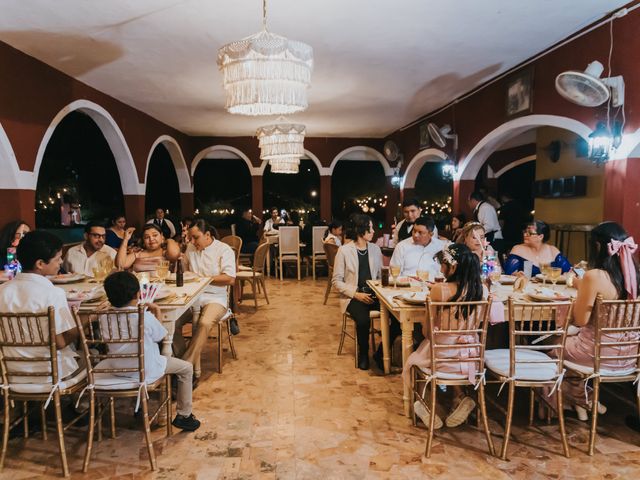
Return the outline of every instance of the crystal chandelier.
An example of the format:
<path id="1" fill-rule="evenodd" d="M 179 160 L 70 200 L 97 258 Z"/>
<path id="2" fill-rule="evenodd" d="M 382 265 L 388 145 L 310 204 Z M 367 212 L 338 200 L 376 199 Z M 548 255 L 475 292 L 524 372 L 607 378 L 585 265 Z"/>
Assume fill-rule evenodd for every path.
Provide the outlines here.
<path id="1" fill-rule="evenodd" d="M 248 115 L 281 115 L 304 111 L 308 107 L 307 96 L 313 65 L 313 50 L 309 45 L 274 34 L 267 30 L 266 0 L 263 0 L 263 29 L 258 33 L 235 42 L 225 45 L 218 50 L 218 65 L 223 75 L 223 83 L 226 94 L 226 108 L 229 113 Z"/>
<path id="2" fill-rule="evenodd" d="M 300 158 L 304 155 L 304 138 L 306 131 L 306 126 L 299 124 L 281 123 L 265 126 L 258 128 L 256 135 L 259 141 L 259 145 L 261 152 L 260 159 L 269 161 L 272 173 L 289 173 L 293 174 L 298 173 L 299 169 Z"/>

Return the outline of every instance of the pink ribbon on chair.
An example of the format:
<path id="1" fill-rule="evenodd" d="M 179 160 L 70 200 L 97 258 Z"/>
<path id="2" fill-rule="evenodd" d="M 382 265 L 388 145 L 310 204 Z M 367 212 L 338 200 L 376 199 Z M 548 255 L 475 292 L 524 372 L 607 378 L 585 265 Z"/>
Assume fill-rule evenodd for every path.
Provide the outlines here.
<path id="1" fill-rule="evenodd" d="M 469 382 L 476 386 L 477 367 L 476 362 L 462 362 L 467 363 L 468 367 L 468 378 Z M 457 337 L 456 342 L 457 345 L 466 344 L 471 344 L 477 342 L 476 338 L 472 335 L 461 335 Z M 458 349 L 458 359 L 467 359 L 471 357 L 470 349 L 477 350 L 477 347 L 469 347 L 469 349 L 461 348 Z M 478 352 L 474 352 L 473 355 L 476 356 Z"/>
<path id="2" fill-rule="evenodd" d="M 625 285 L 625 289 L 633 300 L 637 297 L 637 280 L 635 268 L 632 255 L 637 251 L 638 246 L 634 241 L 633 237 L 629 236 L 623 241 L 611 240 L 608 244 L 608 252 L 610 256 L 618 254 L 620 258 L 621 267 L 624 278 Z"/>

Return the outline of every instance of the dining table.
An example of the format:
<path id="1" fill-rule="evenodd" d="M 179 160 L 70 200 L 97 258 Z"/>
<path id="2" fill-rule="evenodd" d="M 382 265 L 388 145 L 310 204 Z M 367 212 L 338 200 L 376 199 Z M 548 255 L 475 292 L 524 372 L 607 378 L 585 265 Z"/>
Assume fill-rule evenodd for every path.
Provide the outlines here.
<path id="1" fill-rule="evenodd" d="M 428 284 L 411 279 L 402 287 L 382 286 L 380 280 L 370 280 L 366 282 L 379 300 L 381 317 L 381 323 L 380 327 L 383 355 L 384 374 L 391 374 L 391 365 L 389 329 L 390 316 L 396 317 L 401 327 L 402 353 L 402 364 L 405 364 L 409 356 L 413 351 L 413 337 L 414 325 L 419 322 L 426 330 L 426 304 L 410 303 L 400 298 L 406 294 L 410 295 L 422 293 L 423 298 L 428 293 Z M 514 291 L 514 285 L 510 282 L 493 284 L 491 291 L 494 295 L 494 299 L 503 302 L 505 306 L 504 321 L 507 317 L 507 301 L 509 297 L 519 300 L 525 300 L 528 293 L 543 284 L 533 282 L 529 282 L 522 292 Z M 409 417 L 411 410 L 410 400 L 411 396 L 411 385 L 403 384 L 403 402 L 405 415 Z M 577 291 L 563 283 L 554 286 L 554 290 L 564 297 L 575 298 Z"/>
<path id="2" fill-rule="evenodd" d="M 172 356 L 172 345 L 175 332 L 175 323 L 187 310 L 191 308 L 210 283 L 211 278 L 194 275 L 185 280 L 184 285 L 179 287 L 168 281 L 160 288 L 166 296 L 157 299 L 153 302 L 158 305 L 162 312 L 161 322 L 168 332 L 162 342 L 161 354 L 167 356 Z M 78 302 L 71 299 L 77 298 L 78 292 L 92 292 L 100 288 L 102 282 L 86 277 L 79 281 L 68 283 L 57 283 L 56 285 L 64 289 L 71 304 L 78 304 Z M 101 294 L 90 301 L 80 301 L 78 307 L 80 312 L 106 308 L 110 306 L 105 294 Z"/>

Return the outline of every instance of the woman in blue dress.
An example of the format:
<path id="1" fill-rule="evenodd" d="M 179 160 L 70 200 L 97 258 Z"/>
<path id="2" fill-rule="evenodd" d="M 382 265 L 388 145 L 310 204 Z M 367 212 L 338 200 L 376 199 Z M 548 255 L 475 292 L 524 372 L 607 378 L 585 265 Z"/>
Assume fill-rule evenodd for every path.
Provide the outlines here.
<path id="1" fill-rule="evenodd" d="M 571 269 L 571 265 L 566 257 L 554 246 L 546 243 L 550 236 L 550 231 L 548 225 L 544 222 L 535 220 L 526 224 L 523 232 L 524 242 L 514 246 L 507 259 L 504 266 L 505 273 L 510 275 L 520 271 L 524 271 L 524 265 L 526 261 L 532 262 L 532 277 L 541 273 L 540 268 L 540 264 L 549 263 L 553 267 L 557 267 L 561 268 L 563 273 L 567 272 Z"/>

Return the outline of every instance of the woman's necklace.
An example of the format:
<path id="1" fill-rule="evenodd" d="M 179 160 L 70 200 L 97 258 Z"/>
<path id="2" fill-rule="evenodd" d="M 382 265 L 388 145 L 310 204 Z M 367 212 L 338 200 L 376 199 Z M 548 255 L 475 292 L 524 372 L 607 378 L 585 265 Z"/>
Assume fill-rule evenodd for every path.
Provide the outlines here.
<path id="1" fill-rule="evenodd" d="M 357 249 L 358 254 L 362 256 L 364 256 L 368 254 L 368 249 L 363 250 Z"/>

